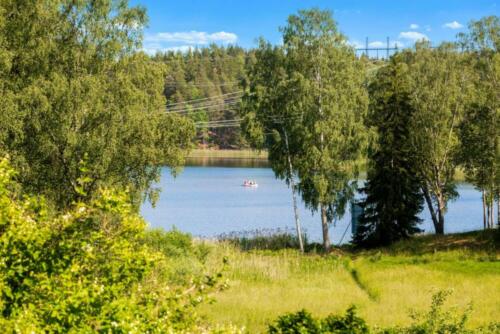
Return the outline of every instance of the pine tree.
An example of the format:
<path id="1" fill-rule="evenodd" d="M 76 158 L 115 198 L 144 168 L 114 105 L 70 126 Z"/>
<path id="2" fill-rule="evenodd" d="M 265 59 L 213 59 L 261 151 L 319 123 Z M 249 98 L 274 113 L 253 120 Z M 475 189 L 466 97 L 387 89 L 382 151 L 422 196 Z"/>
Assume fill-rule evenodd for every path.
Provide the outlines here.
<path id="1" fill-rule="evenodd" d="M 409 103 L 408 96 L 409 92 L 408 85 L 407 66 L 399 61 L 405 56 L 401 54 L 393 57 L 389 65 L 380 70 L 370 87 L 371 100 L 370 111 L 372 124 L 378 136 L 377 147 L 371 155 L 367 182 L 362 191 L 367 195 L 362 205 L 364 209 L 354 240 L 357 245 L 368 247 L 386 245 L 420 231 L 417 226 L 421 220 L 417 215 L 423 208 L 423 197 L 420 190 L 420 183 L 413 166 L 412 149 L 409 143 L 409 121 L 413 111 Z"/>

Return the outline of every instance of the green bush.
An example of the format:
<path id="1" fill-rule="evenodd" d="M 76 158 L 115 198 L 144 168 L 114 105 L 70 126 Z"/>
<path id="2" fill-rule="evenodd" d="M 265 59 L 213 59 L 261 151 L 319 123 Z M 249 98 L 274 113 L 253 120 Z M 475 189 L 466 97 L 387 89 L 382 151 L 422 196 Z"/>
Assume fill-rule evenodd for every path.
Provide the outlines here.
<path id="1" fill-rule="evenodd" d="M 365 334 L 369 333 L 369 329 L 364 319 L 361 318 L 356 315 L 356 308 L 353 306 L 347 309 L 345 316 L 331 315 L 324 319 L 321 323 L 321 327 L 324 333 L 349 334 Z"/>
<path id="2" fill-rule="evenodd" d="M 195 244 L 191 236 L 174 228 L 172 231 L 165 231 L 161 229 L 157 229 L 147 230 L 144 235 L 144 243 L 152 250 L 160 253 L 170 260 L 167 262 L 163 262 L 157 269 L 157 275 L 162 277 L 165 281 L 171 284 L 189 284 L 192 277 L 199 277 L 203 275 L 205 270 L 204 264 L 209 252 L 209 248 L 203 243 L 199 243 Z"/>
<path id="3" fill-rule="evenodd" d="M 370 330 L 364 319 L 356 315 L 356 309 L 353 305 L 346 311 L 345 315 L 331 315 L 323 319 L 316 319 L 304 309 L 296 313 L 291 313 L 281 316 L 268 327 L 268 334 L 367 334 L 371 333 L 388 334 L 495 334 L 500 333 L 500 323 L 493 323 L 485 327 L 470 329 L 466 327 L 470 308 L 461 313 L 454 309 L 448 310 L 444 310 L 443 306 L 446 299 L 450 292 L 446 291 L 440 291 L 433 296 L 431 306 L 428 312 L 412 314 L 413 323 L 409 326 L 405 327 L 398 327 L 382 329 L 374 328 Z"/>
<path id="4" fill-rule="evenodd" d="M 447 310 L 444 309 L 444 304 L 448 295 L 452 292 L 449 291 L 440 291 L 432 297 L 431 307 L 428 312 L 422 313 L 415 313 L 411 315 L 413 322 L 409 327 L 399 327 L 382 330 L 383 334 L 443 334 L 496 334 L 500 328 L 496 323 L 483 328 L 469 329 L 466 325 L 471 309 L 470 307 L 462 313 L 455 309 Z"/>
<path id="5" fill-rule="evenodd" d="M 312 317 L 311 314 L 304 310 L 294 313 L 286 314 L 278 318 L 275 323 L 269 326 L 268 333 L 273 334 L 322 334 L 326 333 L 339 334 L 366 334 L 370 332 L 364 320 L 356 315 L 356 309 L 353 305 L 346 312 L 345 316 L 331 315 L 322 320 L 318 320 Z"/>
<path id="6" fill-rule="evenodd" d="M 61 214 L 51 211 L 43 200 L 33 197 L 21 198 L 16 191 L 17 187 L 13 180 L 16 174 L 9 165 L 7 160 L 3 158 L 0 162 L 0 327 L 3 333 L 176 333 L 201 331 L 195 307 L 206 299 L 208 293 L 222 287 L 218 282 L 220 275 L 211 276 L 193 275 L 177 284 L 164 280 L 163 269 L 175 263 L 172 251 L 190 253 L 192 247 L 190 239 L 175 232 L 163 235 L 165 240 L 170 240 L 169 251 L 146 242 L 145 223 L 129 202 L 130 197 L 127 193 L 101 189 L 96 197 L 88 203 L 75 203 L 71 209 Z"/>
<path id="7" fill-rule="evenodd" d="M 319 322 L 311 316 L 311 314 L 304 310 L 302 310 L 295 313 L 290 313 L 279 317 L 275 322 L 275 323 L 269 326 L 268 331 L 269 334 L 318 334 L 323 333 L 320 326 L 320 322 Z"/>

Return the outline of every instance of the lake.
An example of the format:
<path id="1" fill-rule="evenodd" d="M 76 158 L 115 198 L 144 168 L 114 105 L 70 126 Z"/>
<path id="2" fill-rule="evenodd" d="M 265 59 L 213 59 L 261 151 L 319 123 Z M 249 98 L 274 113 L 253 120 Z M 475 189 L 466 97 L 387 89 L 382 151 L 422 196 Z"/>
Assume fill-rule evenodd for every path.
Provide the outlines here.
<path id="1" fill-rule="evenodd" d="M 159 186 L 162 190 L 159 200 L 154 209 L 149 203 L 145 203 L 141 210 L 143 217 L 149 222 L 151 227 L 169 229 L 174 226 L 180 230 L 201 237 L 214 237 L 224 233 L 246 231 L 260 229 L 295 228 L 291 192 L 284 181 L 277 180 L 265 161 L 257 159 L 245 161 L 240 159 L 217 159 L 190 160 L 180 175 L 174 179 L 167 168 L 163 169 Z M 482 213 L 481 194 L 469 184 L 462 183 L 457 186 L 460 197 L 455 201 L 450 203 L 445 222 L 445 232 L 461 232 L 482 229 Z M 306 230 L 309 240 L 321 241 L 321 227 L 319 214 L 314 214 L 300 203 L 299 207 L 302 226 Z M 344 242 L 349 241 L 351 237 L 349 224 L 351 218 L 349 211 L 343 218 L 329 229 L 332 242 L 338 244 L 345 232 Z M 427 233 L 433 233 L 433 226 L 426 206 L 421 216 L 424 220 L 420 227 Z M 257 180 L 258 188 L 246 188 L 241 185 L 245 179 Z"/>

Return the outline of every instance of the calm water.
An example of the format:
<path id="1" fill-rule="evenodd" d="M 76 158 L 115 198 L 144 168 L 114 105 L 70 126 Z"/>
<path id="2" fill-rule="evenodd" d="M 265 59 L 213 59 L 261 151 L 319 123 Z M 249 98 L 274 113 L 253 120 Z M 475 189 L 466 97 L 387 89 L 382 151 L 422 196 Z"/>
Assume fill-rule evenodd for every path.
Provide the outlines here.
<path id="1" fill-rule="evenodd" d="M 213 160 L 203 166 L 187 166 L 175 180 L 169 173 L 168 169 L 164 169 L 160 185 L 162 192 L 155 209 L 148 202 L 143 205 L 142 214 L 152 227 L 160 227 L 168 229 L 174 227 L 197 236 L 211 237 L 228 232 L 275 228 L 295 228 L 292 205 L 291 192 L 284 182 L 275 179 L 272 170 L 267 167 L 226 167 L 243 165 L 242 163 L 231 159 L 222 161 Z M 469 184 L 460 184 L 458 188 L 461 197 L 450 204 L 446 219 L 445 232 L 460 232 L 482 228 L 482 210 L 480 193 Z M 301 222 L 311 240 L 321 241 L 320 219 L 319 214 L 313 214 L 301 204 L 300 208 Z M 343 219 L 329 230 L 333 242 L 338 243 L 347 229 L 347 233 L 344 242 L 350 240 L 350 214 L 348 211 Z M 421 227 L 428 233 L 433 231 L 431 220 L 426 207 L 422 215 L 424 221 Z M 240 186 L 245 178 L 255 180 L 259 183 L 259 188 L 247 188 Z M 265 165 L 262 161 L 250 163 L 254 166 Z M 214 164 L 225 165 L 225 167 L 215 167 Z"/>

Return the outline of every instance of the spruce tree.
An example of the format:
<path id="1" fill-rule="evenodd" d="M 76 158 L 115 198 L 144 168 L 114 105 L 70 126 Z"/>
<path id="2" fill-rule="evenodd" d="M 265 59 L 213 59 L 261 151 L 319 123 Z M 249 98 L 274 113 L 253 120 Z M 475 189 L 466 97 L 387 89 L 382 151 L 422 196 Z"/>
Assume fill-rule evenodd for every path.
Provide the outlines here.
<path id="1" fill-rule="evenodd" d="M 406 55 L 400 54 L 394 56 L 386 67 L 380 70 L 370 87 L 371 103 L 370 101 L 371 125 L 377 134 L 376 147 L 371 152 L 367 181 L 362 191 L 367 195 L 361 205 L 364 209 L 354 240 L 355 244 L 366 247 L 386 245 L 420 231 L 418 214 L 423 208 L 423 197 L 420 190 L 420 182 L 414 169 L 412 155 L 412 149 L 409 143 L 409 121 L 413 111 L 409 102 L 409 91 L 407 67 L 402 61 Z"/>

